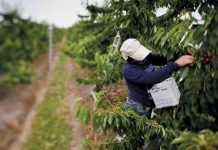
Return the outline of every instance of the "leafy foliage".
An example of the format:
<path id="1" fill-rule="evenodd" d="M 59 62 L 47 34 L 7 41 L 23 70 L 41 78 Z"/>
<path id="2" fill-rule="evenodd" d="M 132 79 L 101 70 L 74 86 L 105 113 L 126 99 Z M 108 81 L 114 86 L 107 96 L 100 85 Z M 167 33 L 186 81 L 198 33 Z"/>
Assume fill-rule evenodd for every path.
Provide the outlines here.
<path id="1" fill-rule="evenodd" d="M 79 111 L 78 109 L 77 117 L 78 117 L 83 121 L 87 122 L 87 118 L 92 120 L 92 124 L 95 129 L 99 128 L 103 129 L 104 133 L 107 135 L 112 129 L 112 131 L 117 133 L 117 135 L 116 134 L 110 137 L 115 139 L 112 142 L 111 140 L 107 141 L 101 145 L 100 149 L 106 149 L 104 148 L 113 149 L 125 149 L 129 148 L 131 149 L 135 149 L 138 147 L 143 145 L 144 140 L 148 141 L 152 138 L 157 139 L 158 136 L 165 137 L 160 141 L 155 141 L 157 142 L 152 144 L 155 145 L 158 143 L 158 145 L 162 145 L 162 144 L 164 140 L 168 141 L 169 139 L 173 140 L 171 139 L 176 136 L 176 132 L 169 128 L 164 129 L 164 127 L 159 124 L 154 120 L 149 120 L 145 117 L 140 116 L 138 115 L 132 110 L 125 111 L 123 107 L 108 107 L 108 109 L 104 110 L 100 109 L 92 110 L 85 105 L 81 105 Z M 116 138 L 117 136 L 119 137 L 117 140 Z M 88 113 L 90 115 L 85 115 Z M 91 118 L 90 116 L 91 113 Z M 119 138 L 121 139 L 120 141 Z"/>
<path id="2" fill-rule="evenodd" d="M 90 21 L 82 21 L 75 26 L 70 30 L 77 29 L 82 37 L 77 39 L 78 43 L 71 44 L 72 48 L 79 46 L 76 52 L 71 49 L 68 53 L 76 53 L 75 58 L 79 59 L 83 58 L 87 63 L 92 64 L 93 73 L 90 78 L 90 83 L 94 83 L 99 91 L 103 86 L 115 81 L 121 79 L 121 65 L 119 65 L 122 61 L 116 49 L 112 54 L 110 45 L 113 40 L 111 35 L 115 36 L 115 32 L 119 30 L 123 40 L 130 38 L 136 38 L 148 48 L 154 52 L 162 54 L 168 58 L 177 57 L 191 51 L 196 60 L 196 65 L 186 67 L 179 70 L 174 76 L 178 82 L 180 90 L 182 94 L 179 105 L 175 107 L 166 108 L 154 111 L 159 115 L 153 120 L 147 120 L 144 117 L 142 125 L 138 125 L 139 116 L 130 114 L 134 118 L 129 120 L 128 111 L 124 111 L 122 107 L 118 104 L 124 100 L 121 99 L 114 104 L 116 107 L 109 107 L 105 110 L 105 105 L 99 105 L 90 116 L 94 127 L 100 127 L 106 132 L 111 129 L 115 134 L 121 134 L 122 139 L 118 142 L 112 137 L 108 136 L 108 141 L 101 146 L 113 149 L 124 149 L 127 144 L 129 149 L 133 149 L 140 145 L 142 141 L 138 140 L 138 138 L 144 137 L 144 141 L 149 140 L 154 143 L 152 149 L 170 149 L 177 147 L 179 143 L 186 145 L 188 138 L 201 136 L 201 134 L 206 134 L 204 129 L 210 129 L 211 136 L 216 134 L 218 122 L 218 112 L 216 108 L 218 101 L 217 89 L 218 81 L 218 59 L 217 55 L 218 51 L 217 47 L 218 43 L 218 19 L 217 2 L 213 1 L 184 1 L 174 0 L 160 1 L 118 0 L 108 0 L 103 7 L 93 6 L 89 7 L 90 11 Z M 173 131 L 185 138 L 180 142 L 175 142 L 174 145 L 169 145 L 175 136 L 171 136 L 167 139 L 161 133 L 162 128 L 166 131 Z M 194 11 L 199 14 L 204 22 L 203 24 L 198 24 L 190 28 L 190 24 L 198 21 L 193 14 Z M 166 7 L 167 11 L 164 15 L 158 17 L 155 13 L 159 7 Z M 202 60 L 205 53 L 213 55 L 206 63 Z M 199 142 L 186 146 L 192 146 L 202 148 Z M 159 128 L 149 125 L 153 121 Z M 189 134 L 184 135 L 187 131 L 182 132 L 184 129 L 189 130 Z M 217 136 L 213 136 L 212 141 L 217 140 Z M 122 124 L 122 119 L 126 121 L 126 125 Z M 152 138 L 153 134 L 157 134 L 157 138 Z M 217 146 L 217 142 L 213 142 L 213 147 Z M 205 140 L 207 146 L 211 141 Z M 193 44 L 192 49 L 188 46 Z M 135 119 L 137 122 L 130 122 Z M 114 99 L 108 99 L 109 102 Z M 74 39 L 77 36 L 73 35 Z M 149 124 L 144 123 L 149 121 Z M 108 11 L 101 11 L 104 9 Z"/>
<path id="3" fill-rule="evenodd" d="M 32 69 L 31 64 L 34 60 L 38 59 L 40 55 L 44 54 L 48 49 L 48 25 L 44 24 L 41 24 L 33 22 L 28 19 L 22 19 L 19 14 L 16 10 L 0 13 L 2 19 L 0 22 L 0 43 L 2 43 L 0 46 L 0 58 L 1 56 L 0 65 L 0 86 L 6 87 L 10 87 L 12 85 L 19 83 L 27 83 L 31 82 Z M 55 43 L 60 37 L 63 30 L 55 28 L 54 30 L 57 35 L 54 40 Z"/>
<path id="4" fill-rule="evenodd" d="M 213 133 L 212 131 L 208 130 L 203 130 L 198 133 L 192 133 L 188 131 L 184 131 L 179 137 L 174 139 L 172 142 L 172 144 L 180 144 L 178 148 L 179 150 L 183 150 L 196 149 L 205 149 L 216 150 L 218 147 L 217 148 L 218 143 L 217 139 L 218 137 L 218 133 Z"/>

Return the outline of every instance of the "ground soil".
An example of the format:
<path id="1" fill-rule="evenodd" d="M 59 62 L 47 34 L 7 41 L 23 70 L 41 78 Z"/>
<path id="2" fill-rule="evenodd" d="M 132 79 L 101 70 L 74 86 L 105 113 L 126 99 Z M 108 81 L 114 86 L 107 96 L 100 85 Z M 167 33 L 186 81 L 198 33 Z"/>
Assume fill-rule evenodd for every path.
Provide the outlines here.
<path id="1" fill-rule="evenodd" d="M 47 54 L 42 59 L 35 62 L 35 73 L 32 84 L 21 84 L 17 85 L 9 91 L 5 93 L 3 97 L 0 102 L 0 142 L 0 150 L 19 150 L 26 139 L 31 132 L 31 124 L 34 117 L 37 111 L 38 105 L 44 100 L 46 93 L 51 74 L 52 74 L 52 69 L 48 70 L 48 65 Z M 67 71 L 65 81 L 66 88 L 65 93 L 65 98 L 70 107 L 69 112 L 72 117 L 75 114 L 74 107 L 74 103 L 76 99 L 80 99 L 85 101 L 92 105 L 93 105 L 93 99 L 91 93 L 93 87 L 89 85 L 81 85 L 76 81 L 76 77 L 80 77 L 84 76 L 85 72 L 77 68 L 71 58 L 67 58 L 67 62 L 65 66 Z M 81 144 L 84 137 L 84 133 L 85 129 L 78 119 L 71 117 L 71 119 L 69 122 L 72 127 L 72 139 L 70 147 L 71 150 L 82 150 Z M 54 60 L 56 60 L 58 55 L 54 54 L 56 55 Z M 55 64 L 54 62 L 53 67 L 54 69 Z"/>
<path id="2" fill-rule="evenodd" d="M 93 105 L 93 99 L 91 93 L 93 89 L 93 87 L 89 85 L 83 85 L 79 84 L 76 80 L 76 77 L 83 77 L 86 72 L 82 71 L 82 70 L 77 68 L 74 63 L 72 59 L 68 58 L 66 66 L 65 66 L 68 71 L 66 79 L 66 85 L 65 98 L 69 103 L 72 116 L 75 114 L 75 100 L 81 99 L 80 100 L 88 102 L 91 105 Z M 73 137 L 71 143 L 71 150 L 82 150 L 82 148 L 81 144 L 84 137 L 85 132 L 84 134 L 85 129 L 79 120 L 73 117 L 70 123 L 73 129 Z"/>
<path id="3" fill-rule="evenodd" d="M 0 150 L 18 150 L 28 134 L 31 128 L 32 119 L 36 111 L 39 104 L 44 98 L 48 85 L 49 78 L 55 63 L 53 65 L 49 70 L 48 63 L 48 55 L 45 54 L 38 59 L 34 61 L 33 65 L 34 73 L 31 84 L 18 84 L 9 90 L 1 91 L 2 95 L 0 103 L 0 140 Z M 56 50 L 53 54 L 53 61 L 55 62 L 58 57 L 58 53 Z"/>
<path id="4" fill-rule="evenodd" d="M 8 91 L 3 91 L 3 96 L 0 102 L 0 142 L 0 149 L 6 150 L 7 149 L 16 142 L 20 134 L 25 130 L 24 126 L 29 113 L 30 113 L 34 105 L 40 98 L 44 93 L 46 86 L 48 67 L 47 55 L 43 55 L 39 60 L 34 62 L 34 75 L 31 84 L 18 84 Z"/>

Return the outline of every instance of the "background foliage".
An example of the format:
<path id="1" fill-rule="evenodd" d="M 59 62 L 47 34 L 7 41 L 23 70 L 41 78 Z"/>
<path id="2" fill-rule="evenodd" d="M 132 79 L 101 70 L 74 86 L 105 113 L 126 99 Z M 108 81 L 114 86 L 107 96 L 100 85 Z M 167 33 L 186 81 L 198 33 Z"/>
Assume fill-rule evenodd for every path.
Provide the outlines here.
<path id="1" fill-rule="evenodd" d="M 17 10 L 11 10 L 0 13 L 0 15 L 2 18 L 0 21 L 0 59 L 0 87 L 5 88 L 11 87 L 13 85 L 19 83 L 27 83 L 31 82 L 31 75 L 33 74 L 32 67 L 32 62 L 38 59 L 41 55 L 46 53 L 48 50 L 48 24 L 41 24 L 33 22 L 29 19 L 22 19 L 19 14 Z M 54 28 L 54 32 L 57 33 L 54 39 L 54 42 L 58 40 L 63 32 L 62 29 Z"/>

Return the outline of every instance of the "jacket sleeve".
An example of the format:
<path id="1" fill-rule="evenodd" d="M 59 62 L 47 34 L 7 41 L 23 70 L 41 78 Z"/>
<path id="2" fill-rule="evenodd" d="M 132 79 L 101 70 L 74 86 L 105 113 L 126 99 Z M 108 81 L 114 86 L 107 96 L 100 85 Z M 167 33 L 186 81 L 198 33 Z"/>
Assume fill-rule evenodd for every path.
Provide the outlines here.
<path id="1" fill-rule="evenodd" d="M 167 64 L 167 62 L 175 61 L 175 60 L 179 58 L 178 54 L 175 54 L 174 57 L 169 60 L 167 60 L 167 58 L 162 55 L 157 54 L 149 53 L 147 57 L 146 55 L 146 58 L 145 58 L 148 64 L 150 64 L 158 66 L 162 66 Z"/>
<path id="2" fill-rule="evenodd" d="M 146 58 L 145 58 L 150 64 L 160 66 L 166 65 L 167 61 L 167 58 L 166 58 L 162 55 L 157 54 L 149 53 L 147 57 L 146 55 Z"/>
<path id="3" fill-rule="evenodd" d="M 179 66 L 174 62 L 168 62 L 165 66 L 158 70 L 151 72 L 147 72 L 142 70 L 135 67 L 129 68 L 129 69 L 124 71 L 123 74 L 125 79 L 130 81 L 131 82 L 139 84 L 143 84 L 152 85 L 161 82 L 167 78 L 171 76 L 171 75 L 174 71 L 178 70 Z"/>

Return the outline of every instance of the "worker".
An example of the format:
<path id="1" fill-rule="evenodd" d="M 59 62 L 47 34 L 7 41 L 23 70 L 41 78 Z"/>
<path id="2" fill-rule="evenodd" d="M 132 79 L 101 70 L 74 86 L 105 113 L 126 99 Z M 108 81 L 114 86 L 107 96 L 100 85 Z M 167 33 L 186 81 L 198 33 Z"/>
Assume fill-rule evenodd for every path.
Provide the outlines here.
<path id="1" fill-rule="evenodd" d="M 181 67 L 183 67 L 189 64 L 193 64 L 195 61 L 193 56 L 189 55 L 184 55 L 180 57 L 174 61 L 167 61 L 167 59 L 161 55 L 154 54 L 149 50 L 142 45 L 140 43 L 137 39 L 128 39 L 124 41 L 120 49 L 122 57 L 127 61 L 123 65 L 122 71 L 124 79 L 125 79 L 128 90 L 128 96 L 125 103 L 125 108 L 133 108 L 134 111 L 140 115 L 144 115 L 150 119 L 152 110 L 155 106 L 151 96 L 147 91 L 155 84 L 161 82 L 166 79 L 170 77 L 174 71 L 176 71 Z M 153 65 L 160 66 L 164 66 L 156 71 L 153 67 Z"/>

